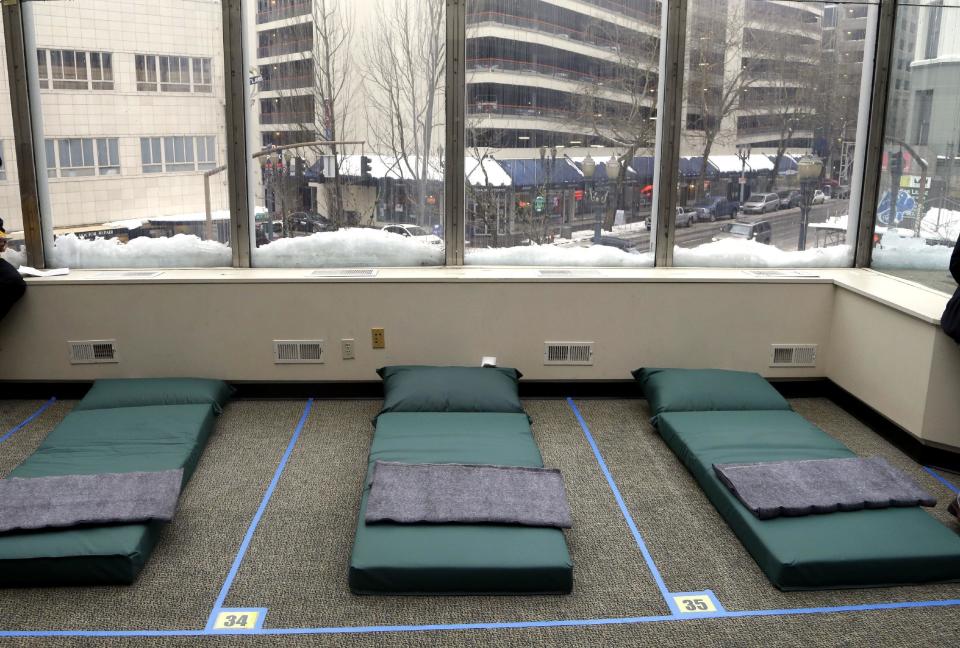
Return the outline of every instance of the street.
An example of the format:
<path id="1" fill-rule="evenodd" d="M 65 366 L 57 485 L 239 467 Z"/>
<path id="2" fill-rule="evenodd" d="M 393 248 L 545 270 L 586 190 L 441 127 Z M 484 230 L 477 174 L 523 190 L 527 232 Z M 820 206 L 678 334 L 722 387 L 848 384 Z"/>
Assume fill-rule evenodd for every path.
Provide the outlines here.
<path id="1" fill-rule="evenodd" d="M 748 222 L 767 221 L 771 224 L 773 239 L 771 243 L 779 249 L 786 251 L 797 250 L 801 217 L 799 208 L 793 208 L 760 215 L 751 215 L 739 214 L 737 220 Z M 723 224 L 734 222 L 730 219 L 713 222 L 696 223 L 687 228 L 677 228 L 676 233 L 676 244 L 682 247 L 693 248 L 712 241 L 713 236 Z M 810 223 L 825 222 L 828 217 L 845 215 L 848 209 L 848 202 L 843 199 L 812 206 L 810 213 Z M 617 233 L 614 235 L 629 241 L 640 251 L 649 251 L 649 232 L 645 231 Z M 815 230 L 808 230 L 806 248 L 809 249 L 817 245 L 817 235 Z M 824 241 L 821 233 L 821 246 L 838 243 L 836 236 L 830 241 Z"/>

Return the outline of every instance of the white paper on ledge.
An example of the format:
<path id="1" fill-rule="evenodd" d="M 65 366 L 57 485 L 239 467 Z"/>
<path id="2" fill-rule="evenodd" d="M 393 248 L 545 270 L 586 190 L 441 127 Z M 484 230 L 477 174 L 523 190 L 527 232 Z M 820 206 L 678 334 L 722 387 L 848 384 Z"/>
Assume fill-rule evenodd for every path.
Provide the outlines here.
<path id="1" fill-rule="evenodd" d="M 17 269 L 21 275 L 35 277 L 48 277 L 65 275 L 69 274 L 69 268 L 56 268 L 48 270 L 39 270 L 29 266 L 22 265 Z"/>

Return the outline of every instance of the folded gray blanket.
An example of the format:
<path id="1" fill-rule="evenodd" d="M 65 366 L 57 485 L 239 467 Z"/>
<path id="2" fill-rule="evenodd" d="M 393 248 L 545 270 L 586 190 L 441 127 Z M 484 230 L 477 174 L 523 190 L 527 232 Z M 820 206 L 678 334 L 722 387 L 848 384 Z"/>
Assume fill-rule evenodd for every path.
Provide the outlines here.
<path id="1" fill-rule="evenodd" d="M 910 478 L 880 457 L 787 461 L 744 464 L 713 464 L 718 477 L 755 516 L 761 519 L 891 507 L 921 506 L 935 506 L 937 500 Z"/>
<path id="2" fill-rule="evenodd" d="M 365 522 L 434 523 L 493 523 L 568 528 L 573 524 L 560 471 L 553 469 L 461 464 L 410 464 L 377 461 L 374 465 L 365 516 Z"/>
<path id="3" fill-rule="evenodd" d="M 183 476 L 182 469 L 155 472 L 140 472 L 58 476 L 33 478 L 12 478 L 0 480 L 0 532 L 49 528 L 63 528 L 81 525 L 143 522 L 151 520 L 171 521 L 175 513 Z"/>

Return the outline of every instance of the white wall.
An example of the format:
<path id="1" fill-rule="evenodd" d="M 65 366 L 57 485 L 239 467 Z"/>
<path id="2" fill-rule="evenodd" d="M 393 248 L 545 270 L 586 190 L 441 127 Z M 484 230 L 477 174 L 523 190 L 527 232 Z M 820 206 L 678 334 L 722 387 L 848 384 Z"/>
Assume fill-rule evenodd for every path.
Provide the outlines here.
<path id="1" fill-rule="evenodd" d="M 99 377 L 185 375 L 213 376 L 238 381 L 317 380 L 376 380 L 375 368 L 393 363 L 478 364 L 482 355 L 497 356 L 502 366 L 517 366 L 529 379 L 629 379 L 629 371 L 642 366 L 705 366 L 752 370 L 779 376 L 823 376 L 824 368 L 773 372 L 767 367 L 770 343 L 811 342 L 827 350 L 834 287 L 830 284 L 797 285 L 658 283 L 460 283 L 197 284 L 85 285 L 32 285 L 24 299 L 0 326 L 0 375 L 7 380 L 85 380 Z M 305 366 L 272 364 L 273 339 L 319 339 L 328 341 L 329 363 Z M 595 341 L 595 364 L 591 367 L 543 367 L 544 341 Z M 117 339 L 122 361 L 119 365 L 69 365 L 66 340 Z M 339 339 L 356 338 L 356 360 L 339 360 Z M 371 350 L 370 327 L 386 327 L 386 350 Z"/>

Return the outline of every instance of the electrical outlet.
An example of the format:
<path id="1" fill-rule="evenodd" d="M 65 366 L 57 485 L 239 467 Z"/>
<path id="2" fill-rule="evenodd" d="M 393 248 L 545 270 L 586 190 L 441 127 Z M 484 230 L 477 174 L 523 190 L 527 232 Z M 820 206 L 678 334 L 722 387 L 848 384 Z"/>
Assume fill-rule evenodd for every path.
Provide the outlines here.
<path id="1" fill-rule="evenodd" d="M 341 341 L 342 359 L 346 360 L 355 358 L 355 354 L 354 339 L 342 339 Z"/>
<path id="2" fill-rule="evenodd" d="M 384 328 L 371 328 L 372 340 L 372 349 L 385 349 L 385 332 Z"/>

